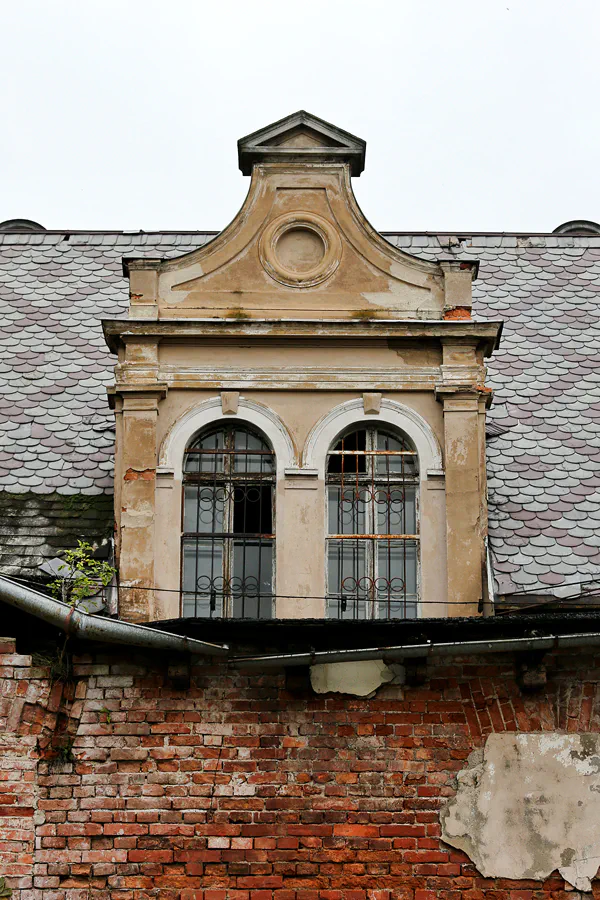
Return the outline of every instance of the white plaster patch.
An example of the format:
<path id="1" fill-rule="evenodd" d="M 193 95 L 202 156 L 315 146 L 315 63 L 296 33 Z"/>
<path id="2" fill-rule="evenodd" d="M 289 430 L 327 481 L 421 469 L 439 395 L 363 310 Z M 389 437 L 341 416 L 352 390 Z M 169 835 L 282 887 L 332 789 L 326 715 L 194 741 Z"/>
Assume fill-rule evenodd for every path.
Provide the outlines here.
<path id="1" fill-rule="evenodd" d="M 589 845 L 582 848 L 581 857 L 574 860 L 572 865 L 558 868 L 559 872 L 566 882 L 572 885 L 577 891 L 588 892 L 592 891 L 591 879 L 595 876 L 600 865 L 600 857 L 598 854 L 598 846 Z"/>
<path id="2" fill-rule="evenodd" d="M 371 694 L 384 684 L 391 682 L 402 683 L 403 670 L 400 666 L 389 667 L 381 660 L 364 660 L 347 662 L 312 665 L 310 671 L 310 677 L 313 690 L 317 693 L 339 692 L 359 696 L 367 696 Z"/>
<path id="3" fill-rule="evenodd" d="M 565 880 L 578 891 L 591 891 L 591 879 L 596 875 L 600 862 L 600 736 L 595 734 L 499 734 L 489 736 L 482 756 L 473 754 L 469 761 L 469 767 L 458 774 L 458 793 L 441 809 L 442 837 L 445 842 L 467 853 L 481 874 L 487 877 L 543 880 L 557 868 Z"/>

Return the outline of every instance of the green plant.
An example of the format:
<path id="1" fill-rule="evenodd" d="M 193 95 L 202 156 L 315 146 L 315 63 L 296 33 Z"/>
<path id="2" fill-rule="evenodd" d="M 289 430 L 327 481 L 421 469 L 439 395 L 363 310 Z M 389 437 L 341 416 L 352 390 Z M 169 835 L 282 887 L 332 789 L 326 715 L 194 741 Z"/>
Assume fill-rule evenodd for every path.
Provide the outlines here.
<path id="1" fill-rule="evenodd" d="M 9 898 L 12 896 L 12 892 L 11 888 L 6 885 L 5 877 L 0 877 L 0 896 L 1 900 L 4 900 L 4 898 Z"/>
<path id="2" fill-rule="evenodd" d="M 112 722 L 112 717 L 111 713 L 109 709 L 105 707 L 104 707 L 99 711 L 105 715 L 106 723 L 110 725 Z"/>
<path id="3" fill-rule="evenodd" d="M 51 652 L 36 651 L 32 655 L 32 661 L 34 665 L 50 669 L 49 670 L 51 684 L 58 682 L 69 682 L 72 678 L 72 663 L 70 654 L 66 652 L 67 648 L 68 635 L 62 646 L 58 646 Z"/>
<path id="4" fill-rule="evenodd" d="M 73 753 L 74 739 L 68 736 L 62 743 L 54 745 L 54 753 L 49 761 L 49 765 L 51 769 L 59 768 L 66 764 L 77 761 Z"/>
<path id="5" fill-rule="evenodd" d="M 49 585 L 54 596 L 73 606 L 77 606 L 87 598 L 97 593 L 100 588 L 108 585 L 112 580 L 116 572 L 115 568 L 103 560 L 97 560 L 93 558 L 94 548 L 89 543 L 79 540 L 76 548 L 67 550 L 63 554 L 63 563 L 58 569 L 59 577 Z"/>

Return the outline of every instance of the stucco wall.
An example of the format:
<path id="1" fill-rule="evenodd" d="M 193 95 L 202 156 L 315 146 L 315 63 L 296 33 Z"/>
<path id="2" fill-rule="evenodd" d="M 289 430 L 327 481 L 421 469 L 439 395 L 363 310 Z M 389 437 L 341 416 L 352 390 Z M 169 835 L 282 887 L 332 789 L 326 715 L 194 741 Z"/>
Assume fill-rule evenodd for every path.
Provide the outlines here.
<path id="1" fill-rule="evenodd" d="M 312 430 L 330 413 L 349 401 L 357 404 L 354 417 L 357 426 L 363 416 L 362 392 L 272 390 L 268 391 L 243 391 L 242 400 L 277 418 L 291 440 L 293 456 L 286 462 L 279 459 L 275 511 L 276 547 L 276 616 L 282 618 L 323 617 L 325 613 L 326 573 L 325 556 L 325 484 L 322 471 L 314 478 L 295 479 L 284 475 L 285 464 L 297 467 L 306 462 L 307 440 Z M 167 461 L 175 466 L 174 479 L 157 481 L 154 569 L 154 583 L 165 590 L 155 594 L 150 618 L 167 619 L 179 616 L 179 598 L 180 568 L 180 532 L 182 492 L 181 469 L 182 446 L 178 456 L 168 456 Z M 428 459 L 420 459 L 419 507 L 423 611 L 430 616 L 446 613 L 446 522 L 444 512 L 444 494 L 438 479 L 428 479 Z M 157 419 L 156 454 L 163 458 L 170 435 L 184 416 L 208 401 L 219 400 L 219 393 L 173 390 L 161 403 Z M 414 391 L 410 393 L 386 392 L 385 399 L 416 412 L 433 432 L 441 450 L 443 446 L 443 409 L 431 393 Z M 247 410 L 241 407 L 235 417 L 243 426 Z M 222 412 L 219 403 L 212 413 L 214 423 L 218 422 Z M 373 416 L 373 425 L 381 418 L 385 428 L 385 415 Z M 307 465 L 314 465 L 318 460 L 310 459 Z"/>

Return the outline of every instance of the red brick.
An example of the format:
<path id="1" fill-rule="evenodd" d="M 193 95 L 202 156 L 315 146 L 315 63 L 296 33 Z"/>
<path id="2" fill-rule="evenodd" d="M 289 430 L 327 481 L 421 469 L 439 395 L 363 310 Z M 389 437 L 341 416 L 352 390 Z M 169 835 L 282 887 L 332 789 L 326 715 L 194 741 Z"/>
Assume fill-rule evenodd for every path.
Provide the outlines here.
<path id="1" fill-rule="evenodd" d="M 336 836 L 353 837 L 364 837 L 368 838 L 373 837 L 379 837 L 379 827 L 366 825 L 334 825 L 334 833 Z"/>
<path id="2" fill-rule="evenodd" d="M 130 862 L 151 863 L 171 863 L 173 860 L 173 850 L 129 850 L 127 856 L 127 857 Z"/>
<path id="3" fill-rule="evenodd" d="M 0 807 L 0 817 L 30 817 L 34 815 L 34 810 L 32 807 L 10 806 Z"/>
<path id="4" fill-rule="evenodd" d="M 22 680 L 7 675 L 0 700 L 0 718 L 11 715 L 13 733 L 19 730 L 31 742 L 0 756 L 0 864 L 15 878 L 29 879 L 23 890 L 40 892 L 39 900 L 62 900 L 63 892 L 108 891 L 114 900 L 138 900 L 142 895 L 163 894 L 169 900 L 375 900 L 555 900 L 564 889 L 557 875 L 540 884 L 481 878 L 465 855 L 440 842 L 439 807 L 450 794 L 453 778 L 490 731 L 599 730 L 600 722 L 597 682 L 600 661 L 583 654 L 560 654 L 546 661 L 552 676 L 544 690 L 523 698 L 505 660 L 430 660 L 424 686 L 389 687 L 372 699 L 287 694 L 282 674 L 238 673 L 216 665 L 194 665 L 189 692 L 173 692 L 166 682 L 164 662 L 116 649 L 81 660 L 76 699 L 70 686 L 55 685 L 50 698 L 47 676 L 19 665 Z M 64 725 L 69 710 L 69 728 L 77 732 L 77 764 L 51 769 L 37 759 L 35 747 L 50 748 L 53 730 Z M 31 814 L 36 806 L 47 818 L 36 826 Z M 98 709 L 105 705 L 111 711 L 112 723 Z"/>
<path id="5" fill-rule="evenodd" d="M 283 880 L 281 876 L 256 876 L 254 877 L 241 877 L 237 879 L 238 885 L 241 889 L 247 889 L 253 891 L 259 891 L 267 889 L 277 889 L 283 887 Z"/>

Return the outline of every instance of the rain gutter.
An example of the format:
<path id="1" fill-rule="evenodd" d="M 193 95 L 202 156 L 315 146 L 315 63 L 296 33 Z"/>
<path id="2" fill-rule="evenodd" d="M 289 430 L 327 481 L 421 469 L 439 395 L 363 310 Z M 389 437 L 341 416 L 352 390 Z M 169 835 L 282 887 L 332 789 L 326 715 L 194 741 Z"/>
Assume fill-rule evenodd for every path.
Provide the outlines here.
<path id="1" fill-rule="evenodd" d="M 84 612 L 56 599 L 47 596 L 0 575 L 0 600 L 38 618 L 76 638 L 160 650 L 201 655 L 221 656 L 226 655 L 229 649 L 227 645 L 216 644 L 173 634 L 143 625 L 91 614 Z"/>
<path id="2" fill-rule="evenodd" d="M 234 657 L 230 659 L 230 664 L 238 668 L 269 668 L 287 666 L 300 666 L 368 660 L 398 661 L 398 659 L 493 653 L 498 652 L 548 651 L 560 649 L 600 645 L 600 631 L 589 633 L 561 634 L 542 636 L 471 641 L 463 641 L 413 644 L 342 650 L 333 650 L 258 656 Z"/>
<path id="3" fill-rule="evenodd" d="M 0 575 L 0 600 L 40 619 L 70 635 L 80 639 L 206 656 L 228 656 L 229 647 L 179 635 L 142 625 L 86 613 Z M 395 661 L 408 658 L 474 655 L 501 652 L 548 651 L 564 649 L 600 646 L 600 632 L 579 633 L 469 641 L 437 642 L 351 649 L 343 649 L 271 655 L 229 657 L 230 664 L 238 668 L 272 668 L 286 666 L 301 666 L 367 660 Z"/>

